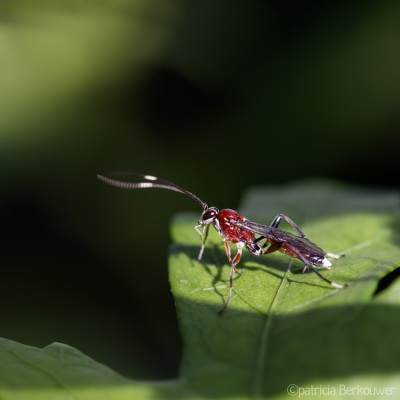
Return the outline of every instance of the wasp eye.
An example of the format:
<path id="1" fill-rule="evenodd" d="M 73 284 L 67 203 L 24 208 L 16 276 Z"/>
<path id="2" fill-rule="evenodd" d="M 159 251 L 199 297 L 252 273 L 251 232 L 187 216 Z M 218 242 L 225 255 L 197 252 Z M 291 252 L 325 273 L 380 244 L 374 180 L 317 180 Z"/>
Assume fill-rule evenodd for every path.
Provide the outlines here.
<path id="1" fill-rule="evenodd" d="M 203 219 L 207 219 L 214 218 L 216 214 L 214 210 L 207 210 L 203 215 Z"/>
<path id="2" fill-rule="evenodd" d="M 213 207 L 204 211 L 202 215 L 201 220 L 204 223 L 211 223 L 218 215 L 219 210 Z"/>

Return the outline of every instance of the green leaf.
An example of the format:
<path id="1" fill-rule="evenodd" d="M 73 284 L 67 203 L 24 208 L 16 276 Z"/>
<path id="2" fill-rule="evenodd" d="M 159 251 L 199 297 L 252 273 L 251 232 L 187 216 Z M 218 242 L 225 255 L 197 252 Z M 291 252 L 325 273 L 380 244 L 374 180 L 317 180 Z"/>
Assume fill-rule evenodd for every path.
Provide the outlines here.
<path id="1" fill-rule="evenodd" d="M 156 397 L 170 397 L 174 386 L 173 382 L 149 385 L 138 382 L 134 382 L 124 378 L 105 366 L 91 359 L 72 347 L 59 343 L 54 343 L 42 349 L 24 345 L 5 339 L 0 339 L 0 400 L 34 400 L 105 399 L 144 399 Z"/>
<path id="2" fill-rule="evenodd" d="M 196 262 L 201 240 L 193 228 L 199 215 L 180 214 L 173 220 L 172 233 L 175 242 L 170 251 L 170 281 L 176 304 L 184 348 L 180 376 L 174 381 L 145 383 L 126 379 L 74 349 L 62 344 L 53 344 L 43 349 L 23 345 L 4 339 L 0 339 L 0 399 L 133 399 L 272 398 L 288 398 L 288 392 L 295 397 L 332 398 L 394 396 L 399 395 L 400 369 L 398 360 L 400 353 L 398 334 L 400 327 L 400 279 L 395 279 L 400 263 L 398 205 L 398 193 L 348 188 L 334 183 L 313 181 L 273 188 L 260 187 L 247 192 L 240 212 L 250 219 L 267 224 L 279 211 L 289 215 L 311 239 L 327 251 L 347 254 L 343 258 L 333 261 L 332 269 L 321 271 L 329 279 L 350 285 L 344 290 L 333 289 L 313 273 L 302 273 L 302 264 L 281 253 L 258 257 L 245 252 L 240 265 L 244 273 L 235 278 L 233 297 L 224 315 L 217 314 L 224 304 L 228 291 L 229 268 L 221 241 L 215 231 L 211 232 L 202 261 Z"/>

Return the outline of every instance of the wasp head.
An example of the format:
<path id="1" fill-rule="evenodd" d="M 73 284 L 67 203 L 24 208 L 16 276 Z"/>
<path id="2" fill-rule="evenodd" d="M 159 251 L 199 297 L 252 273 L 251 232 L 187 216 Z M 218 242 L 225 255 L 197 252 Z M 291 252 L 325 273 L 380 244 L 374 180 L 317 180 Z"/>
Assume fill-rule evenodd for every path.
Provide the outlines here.
<path id="1" fill-rule="evenodd" d="M 198 220 L 199 225 L 203 226 L 208 225 L 214 222 L 218 216 L 219 215 L 219 211 L 218 208 L 214 207 L 209 207 L 204 210 L 199 221 Z"/>

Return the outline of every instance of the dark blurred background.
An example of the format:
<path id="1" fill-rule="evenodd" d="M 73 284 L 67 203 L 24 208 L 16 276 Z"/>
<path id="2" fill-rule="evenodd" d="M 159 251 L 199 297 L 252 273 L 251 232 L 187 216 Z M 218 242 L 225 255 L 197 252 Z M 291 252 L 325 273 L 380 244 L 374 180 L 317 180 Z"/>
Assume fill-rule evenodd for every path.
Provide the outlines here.
<path id="1" fill-rule="evenodd" d="M 399 187 L 397 162 L 400 140 L 400 3 L 395 1 L 213 1 L 98 0 L 94 1 L 3 0 L 0 5 L 0 184 L 1 261 L 0 336 L 35 346 L 44 346 L 54 341 L 67 343 L 128 377 L 139 379 L 173 378 L 178 372 L 181 350 L 173 298 L 168 285 L 167 264 L 170 218 L 179 211 L 201 211 L 195 202 L 171 192 L 121 191 L 95 180 L 96 173 L 121 170 L 154 174 L 176 182 L 215 206 L 237 208 L 242 192 L 251 185 L 283 183 L 310 177 L 324 177 L 376 187 Z"/>

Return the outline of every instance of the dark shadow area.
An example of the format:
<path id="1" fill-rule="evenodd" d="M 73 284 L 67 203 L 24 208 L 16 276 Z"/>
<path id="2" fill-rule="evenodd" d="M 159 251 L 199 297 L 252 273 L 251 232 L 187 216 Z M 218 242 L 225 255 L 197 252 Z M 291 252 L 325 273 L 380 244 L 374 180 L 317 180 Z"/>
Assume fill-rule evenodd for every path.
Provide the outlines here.
<path id="1" fill-rule="evenodd" d="M 384 291 L 397 280 L 400 276 L 400 267 L 397 268 L 386 275 L 381 279 L 380 279 L 377 287 L 375 293 L 374 291 L 374 296 L 375 296 Z"/>
<path id="2" fill-rule="evenodd" d="M 146 130 L 151 131 L 161 142 L 167 145 L 173 140 L 179 140 L 184 138 L 188 129 L 206 127 L 208 122 L 224 111 L 232 103 L 232 99 L 229 95 L 229 88 L 208 88 L 189 80 L 174 70 L 161 66 L 149 69 L 152 71 L 139 89 L 133 88 L 133 105 L 125 98 L 122 104 L 128 104 L 135 107 L 139 112 L 140 117 Z"/>
<path id="3" fill-rule="evenodd" d="M 16 195 L 2 197 L 0 204 L 2 212 L 0 216 L 2 252 L 2 283 L 0 310 L 1 320 L 0 335 L 28 345 L 42 347 L 54 342 L 66 343 L 114 369 L 124 376 L 139 379 L 164 379 L 177 377 L 181 354 L 181 347 L 172 295 L 161 304 L 156 300 L 144 299 L 141 294 L 134 290 L 132 282 L 112 266 L 89 246 L 77 237 L 61 230 L 51 217 L 50 212 L 29 192 L 21 192 Z M 157 329 L 151 329 L 155 322 L 164 324 L 164 337 L 168 346 L 159 338 Z M 170 293 L 167 277 L 164 282 L 166 294 Z"/>

